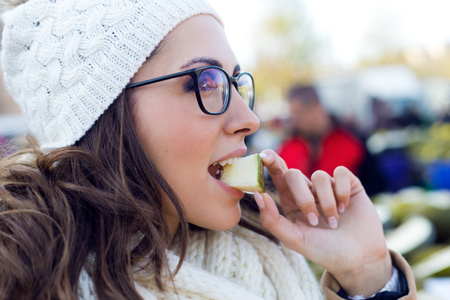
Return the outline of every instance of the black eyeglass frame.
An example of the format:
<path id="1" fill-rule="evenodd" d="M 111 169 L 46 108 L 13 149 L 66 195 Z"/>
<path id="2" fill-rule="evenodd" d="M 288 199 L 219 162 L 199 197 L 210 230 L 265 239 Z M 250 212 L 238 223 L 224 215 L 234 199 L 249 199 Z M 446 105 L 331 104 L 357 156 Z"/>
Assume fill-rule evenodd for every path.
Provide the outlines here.
<path id="1" fill-rule="evenodd" d="M 242 72 L 235 77 L 230 76 L 225 70 L 217 66 L 205 66 L 171 74 L 156 78 L 138 82 L 130 84 L 125 87 L 126 90 L 135 88 L 171 79 L 188 75 L 190 76 L 194 82 L 195 92 L 198 104 L 200 108 L 205 114 L 214 115 L 219 115 L 224 113 L 228 109 L 231 97 L 231 84 L 233 84 L 239 93 L 239 79 L 244 75 L 248 75 L 251 79 L 253 94 L 248 104 L 251 110 L 253 110 L 255 94 L 254 80 L 252 75 L 248 72 Z M 228 82 L 228 88 L 229 90 L 227 99 L 224 99 L 225 102 L 221 111 L 213 113 L 208 111 L 204 106 L 200 95 L 198 78 L 201 73 L 207 69 L 217 69 L 221 71 L 226 75 Z"/>

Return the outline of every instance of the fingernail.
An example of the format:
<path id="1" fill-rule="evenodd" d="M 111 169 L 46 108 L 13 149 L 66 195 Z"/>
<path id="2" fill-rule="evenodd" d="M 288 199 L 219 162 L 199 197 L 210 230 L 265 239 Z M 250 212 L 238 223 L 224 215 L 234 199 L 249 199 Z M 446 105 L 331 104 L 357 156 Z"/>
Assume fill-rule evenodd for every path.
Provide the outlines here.
<path id="1" fill-rule="evenodd" d="M 345 204 L 341 202 L 341 203 L 338 204 L 338 209 L 339 213 L 340 213 L 342 214 L 345 210 Z"/>
<path id="2" fill-rule="evenodd" d="M 335 216 L 330 217 L 328 219 L 328 223 L 330 227 L 330 228 L 335 229 L 337 228 L 338 224 L 338 222 Z"/>
<path id="3" fill-rule="evenodd" d="M 318 218 L 316 214 L 312 212 L 307 214 L 307 218 L 309 222 L 312 226 L 317 226 L 319 222 L 318 223 Z"/>
<path id="4" fill-rule="evenodd" d="M 265 207 L 265 204 L 263 198 L 261 194 L 257 192 L 254 192 L 254 197 L 257 204 L 260 209 Z"/>
<path id="5" fill-rule="evenodd" d="M 262 159 L 267 157 L 267 154 L 263 152 L 262 151 L 259 155 L 261 159 L 262 157 Z"/>

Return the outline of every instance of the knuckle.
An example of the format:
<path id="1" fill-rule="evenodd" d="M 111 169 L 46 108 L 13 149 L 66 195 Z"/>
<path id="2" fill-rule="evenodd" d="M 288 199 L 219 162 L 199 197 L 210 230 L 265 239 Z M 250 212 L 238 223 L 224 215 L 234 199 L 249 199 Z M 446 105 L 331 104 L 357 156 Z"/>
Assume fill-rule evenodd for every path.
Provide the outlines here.
<path id="1" fill-rule="evenodd" d="M 270 155 L 273 155 L 274 156 L 278 154 L 272 149 L 265 149 L 264 152 Z"/>
<path id="2" fill-rule="evenodd" d="M 292 250 L 293 249 L 295 249 L 298 243 L 297 242 L 292 240 L 287 240 L 289 241 L 284 241 L 283 244 L 285 247 Z"/>
<path id="3" fill-rule="evenodd" d="M 349 193 L 347 191 L 341 190 L 336 190 L 335 193 L 336 198 L 340 199 L 341 200 L 345 199 L 345 198 L 349 197 Z"/>
<path id="4" fill-rule="evenodd" d="M 297 231 L 295 235 L 291 236 L 289 237 L 291 238 L 284 239 L 282 242 L 285 247 L 289 249 L 291 249 L 297 251 L 299 251 L 295 249 L 303 248 L 304 246 L 304 237 L 301 231 Z"/>
<path id="5" fill-rule="evenodd" d="M 307 195 L 302 195 L 302 196 L 299 202 L 300 204 L 301 209 L 305 209 L 311 211 L 309 210 L 314 210 L 316 206 L 314 196 L 311 194 L 305 194 Z"/>
<path id="6" fill-rule="evenodd" d="M 276 224 L 276 220 L 273 216 L 269 216 L 265 215 L 267 216 L 261 217 L 260 221 L 263 226 L 264 227 L 270 231 L 270 229 L 274 228 Z"/>
<path id="7" fill-rule="evenodd" d="M 294 182 L 301 179 L 303 177 L 303 173 L 300 170 L 291 168 L 292 169 L 288 169 L 285 173 L 285 180 L 289 182 Z"/>
<path id="8" fill-rule="evenodd" d="M 344 166 L 340 166 L 336 167 L 333 174 L 334 174 L 334 178 L 335 177 L 345 176 L 350 175 L 348 174 L 352 172 L 347 168 Z"/>
<path id="9" fill-rule="evenodd" d="M 330 182 L 330 176 L 325 171 L 319 170 L 313 173 L 311 177 L 311 180 L 316 183 L 325 183 Z"/>
<path id="10" fill-rule="evenodd" d="M 324 214 L 327 215 L 327 216 L 332 215 L 336 213 L 336 206 L 332 204 L 323 204 L 325 205 L 321 205 L 321 208 Z"/>

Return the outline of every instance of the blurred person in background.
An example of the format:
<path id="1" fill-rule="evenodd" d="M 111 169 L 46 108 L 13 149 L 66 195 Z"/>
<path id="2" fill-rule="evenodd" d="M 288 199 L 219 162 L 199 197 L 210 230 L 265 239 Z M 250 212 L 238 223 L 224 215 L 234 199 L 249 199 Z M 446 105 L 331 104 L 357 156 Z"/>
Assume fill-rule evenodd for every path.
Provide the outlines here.
<path id="1" fill-rule="evenodd" d="M 314 86 L 293 86 L 288 93 L 288 99 L 290 111 L 291 125 L 289 137 L 282 142 L 278 150 L 279 154 L 286 162 L 289 168 L 293 168 L 300 169 L 308 178 L 315 170 L 323 170 L 332 175 L 335 168 L 342 165 L 348 168 L 355 174 L 359 175 L 360 168 L 365 158 L 365 147 L 358 137 L 342 126 L 337 121 L 322 105 L 316 90 Z"/>

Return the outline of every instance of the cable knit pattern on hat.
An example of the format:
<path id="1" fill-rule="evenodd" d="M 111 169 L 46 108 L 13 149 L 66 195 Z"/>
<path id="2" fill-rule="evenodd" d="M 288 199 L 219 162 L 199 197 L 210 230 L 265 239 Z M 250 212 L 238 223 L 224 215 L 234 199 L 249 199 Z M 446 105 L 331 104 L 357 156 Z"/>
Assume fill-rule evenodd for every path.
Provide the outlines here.
<path id="1" fill-rule="evenodd" d="M 116 98 L 161 40 L 178 24 L 189 17 L 199 14 L 211 14 L 221 22 L 213 8 L 202 0 L 31 0 L 3 14 L 4 28 L 3 32 L 1 57 L 5 83 L 12 96 L 22 109 L 31 131 L 39 141 L 43 150 L 72 145 L 83 136 Z"/>
<path id="2" fill-rule="evenodd" d="M 188 248 L 187 257 L 175 278 L 175 288 L 168 282 L 167 291 L 163 293 L 158 290 L 150 274 L 138 273 L 136 277 L 138 291 L 144 299 L 207 299 L 234 300 L 238 299 L 253 300 L 271 299 L 288 300 L 310 300 L 323 299 L 319 285 L 302 255 L 274 243 L 266 238 L 244 228 L 238 226 L 227 232 L 202 231 L 191 233 Z M 82 299 L 92 299 L 92 285 L 83 277 L 80 281 Z M 180 258 L 172 252 L 168 253 L 170 266 L 174 270 Z"/>

